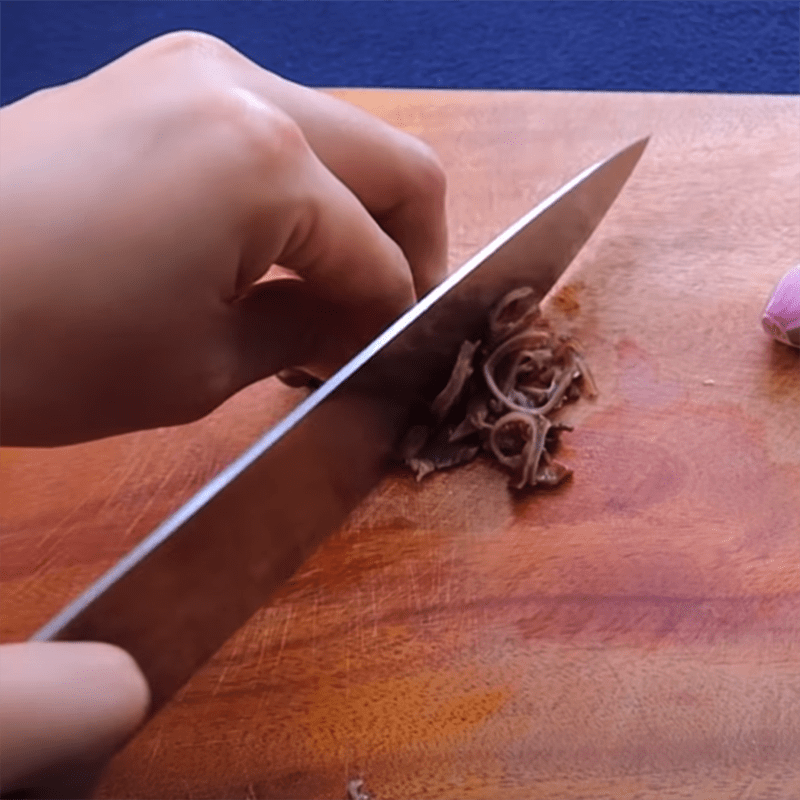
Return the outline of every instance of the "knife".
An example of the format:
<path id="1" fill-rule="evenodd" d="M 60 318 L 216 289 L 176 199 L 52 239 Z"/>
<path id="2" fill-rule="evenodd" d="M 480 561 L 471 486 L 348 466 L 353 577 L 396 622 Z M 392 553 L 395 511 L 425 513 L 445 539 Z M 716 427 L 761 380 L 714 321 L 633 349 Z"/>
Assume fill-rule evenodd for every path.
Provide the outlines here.
<path id="1" fill-rule="evenodd" d="M 544 298 L 605 215 L 642 155 L 648 139 L 641 139 L 611 157 L 588 168 L 518 220 L 416 304 L 151 533 L 95 583 L 31 637 L 36 641 L 85 640 L 109 642 L 125 649 L 135 658 L 149 683 L 152 696 L 150 714 L 154 714 L 288 579 L 322 540 L 343 523 L 349 513 L 388 472 L 394 447 L 420 398 L 432 398 L 447 377 L 461 342 L 479 334 L 489 309 L 510 290 L 526 284 Z"/>

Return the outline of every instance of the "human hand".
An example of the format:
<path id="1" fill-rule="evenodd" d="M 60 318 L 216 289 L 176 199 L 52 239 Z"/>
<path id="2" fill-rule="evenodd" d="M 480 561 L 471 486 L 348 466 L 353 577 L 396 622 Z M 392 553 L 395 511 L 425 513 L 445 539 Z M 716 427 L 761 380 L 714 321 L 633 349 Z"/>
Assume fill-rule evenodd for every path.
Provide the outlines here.
<path id="1" fill-rule="evenodd" d="M 80 81 L 35 94 L 3 109 L 0 157 L 3 382 L 0 403 L 4 445 L 55 445 L 199 419 L 244 386 L 291 365 L 326 375 L 445 276 L 444 174 L 428 146 L 349 105 L 265 71 L 219 40 L 203 34 L 175 33 L 151 41 Z M 291 270 L 301 278 L 256 283 L 274 263 Z"/>
<path id="2" fill-rule="evenodd" d="M 0 787 L 4 795 L 24 789 L 27 796 L 62 797 L 88 796 L 106 761 L 125 741 L 144 718 L 149 701 L 149 691 L 145 680 L 131 656 L 107 643 L 59 643 L 4 644 L 0 649 Z"/>

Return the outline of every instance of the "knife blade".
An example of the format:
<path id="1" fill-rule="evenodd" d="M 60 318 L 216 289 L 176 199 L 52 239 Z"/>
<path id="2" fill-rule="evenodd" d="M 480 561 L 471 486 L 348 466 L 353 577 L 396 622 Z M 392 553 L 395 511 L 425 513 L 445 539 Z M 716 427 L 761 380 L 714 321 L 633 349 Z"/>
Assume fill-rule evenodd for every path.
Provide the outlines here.
<path id="1" fill-rule="evenodd" d="M 529 284 L 544 298 L 605 215 L 641 157 L 648 140 L 643 139 L 587 169 L 525 214 L 415 305 L 151 533 L 111 569 L 31 637 L 35 641 L 86 640 L 109 642 L 125 649 L 136 659 L 152 690 L 152 715 L 254 614 L 386 474 L 394 448 L 414 404 L 440 390 L 462 341 L 478 335 L 488 310 L 509 290 Z"/>

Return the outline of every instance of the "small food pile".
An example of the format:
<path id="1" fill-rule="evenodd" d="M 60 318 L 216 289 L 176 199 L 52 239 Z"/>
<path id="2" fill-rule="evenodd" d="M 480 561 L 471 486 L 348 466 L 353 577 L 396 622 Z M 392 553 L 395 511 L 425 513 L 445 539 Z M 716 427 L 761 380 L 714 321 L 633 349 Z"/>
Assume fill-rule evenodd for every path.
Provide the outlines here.
<path id="1" fill-rule="evenodd" d="M 553 459 L 561 430 L 572 430 L 571 426 L 553 420 L 552 415 L 564 404 L 575 400 L 583 393 L 592 397 L 598 394 L 592 376 L 575 343 L 568 338 L 554 334 L 542 317 L 534 290 L 523 286 L 507 294 L 490 312 L 484 342 L 463 342 L 448 382 L 431 404 L 427 423 L 412 425 L 401 443 L 398 456 L 416 473 L 417 481 L 434 471 L 470 462 L 484 449 L 510 471 L 510 485 L 517 489 L 538 486 L 556 486 L 572 474 L 571 470 Z"/>

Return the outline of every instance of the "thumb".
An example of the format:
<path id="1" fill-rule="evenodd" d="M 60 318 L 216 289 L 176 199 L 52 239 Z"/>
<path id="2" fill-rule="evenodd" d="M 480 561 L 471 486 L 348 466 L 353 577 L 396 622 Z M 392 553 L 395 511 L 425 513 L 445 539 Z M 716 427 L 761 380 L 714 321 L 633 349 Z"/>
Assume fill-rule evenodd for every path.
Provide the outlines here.
<path id="1" fill-rule="evenodd" d="M 351 357 L 376 334 L 387 320 L 373 317 L 361 306 L 357 309 L 326 300 L 307 282 L 295 279 L 276 279 L 257 284 L 250 293 L 233 305 L 233 321 L 237 363 L 235 379 L 235 392 L 256 381 L 291 367 L 302 367 L 317 378 L 327 378 Z"/>
<path id="2" fill-rule="evenodd" d="M 4 644 L 0 649 L 0 771 L 3 794 L 23 789 L 35 792 L 37 796 L 71 797 L 88 795 L 106 761 L 127 739 L 144 718 L 149 704 L 149 689 L 136 663 L 125 651 L 108 644 L 85 642 Z"/>

